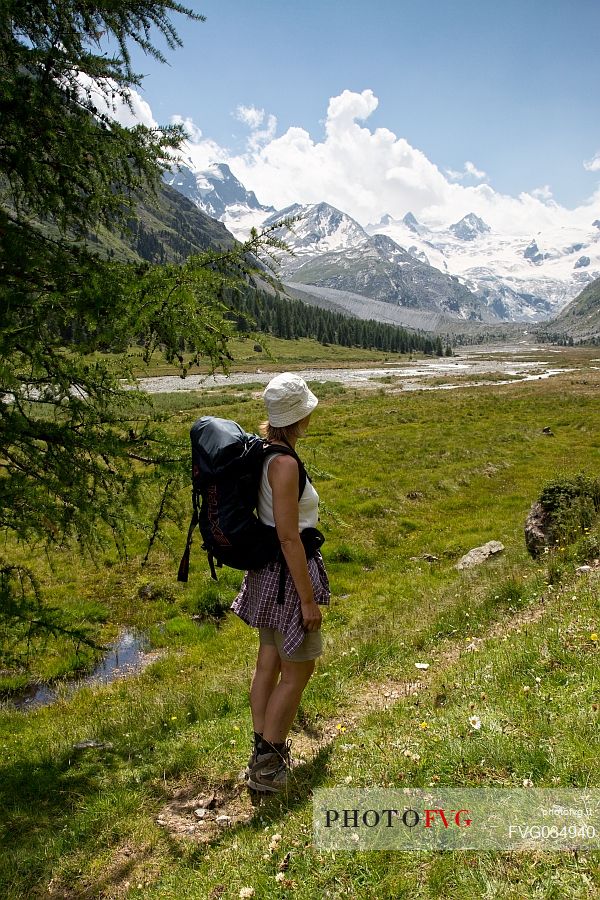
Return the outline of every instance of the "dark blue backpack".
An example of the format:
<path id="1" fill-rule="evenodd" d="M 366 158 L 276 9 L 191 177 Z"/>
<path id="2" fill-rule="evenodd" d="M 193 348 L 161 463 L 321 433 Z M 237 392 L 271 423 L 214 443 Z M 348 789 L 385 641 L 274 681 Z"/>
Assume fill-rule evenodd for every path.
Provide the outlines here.
<path id="1" fill-rule="evenodd" d="M 186 582 L 188 578 L 190 551 L 195 527 L 199 526 L 203 541 L 202 547 L 207 552 L 212 577 L 216 579 L 215 564 L 219 567 L 224 565 L 243 570 L 258 569 L 283 557 L 275 528 L 260 522 L 255 512 L 264 460 L 272 453 L 285 453 L 297 459 L 299 470 L 299 498 L 303 493 L 308 476 L 302 462 L 292 448 L 268 443 L 257 435 L 245 432 L 236 422 L 211 416 L 204 416 L 196 421 L 190 431 L 192 451 L 192 495 L 193 511 L 185 550 L 179 567 L 178 580 Z"/>

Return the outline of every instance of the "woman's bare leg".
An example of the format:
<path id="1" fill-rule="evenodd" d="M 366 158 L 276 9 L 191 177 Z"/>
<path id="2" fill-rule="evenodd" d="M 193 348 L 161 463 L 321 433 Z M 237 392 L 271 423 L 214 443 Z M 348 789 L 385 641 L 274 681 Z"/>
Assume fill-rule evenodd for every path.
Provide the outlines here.
<path id="1" fill-rule="evenodd" d="M 303 691 L 307 684 L 315 668 L 315 659 L 301 662 L 280 661 L 281 671 L 281 677 L 269 696 L 264 715 L 263 724 L 263 738 L 271 743 L 281 743 L 285 741 L 297 712 Z"/>
<path id="2" fill-rule="evenodd" d="M 254 731 L 260 734 L 264 731 L 265 714 L 268 702 L 277 682 L 280 672 L 280 658 L 276 645 L 260 644 L 255 671 L 252 680 L 250 692 L 250 701 Z"/>

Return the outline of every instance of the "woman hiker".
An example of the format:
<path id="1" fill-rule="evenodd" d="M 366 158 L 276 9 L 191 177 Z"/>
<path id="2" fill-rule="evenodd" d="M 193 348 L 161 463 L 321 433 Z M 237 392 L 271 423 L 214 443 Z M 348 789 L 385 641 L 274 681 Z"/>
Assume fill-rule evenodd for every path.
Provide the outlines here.
<path id="1" fill-rule="evenodd" d="M 305 544 L 317 528 L 319 496 L 308 479 L 299 499 L 300 469 L 294 449 L 298 439 L 305 434 L 311 414 L 319 402 L 302 378 L 292 373 L 283 373 L 270 380 L 263 394 L 269 420 L 261 426 L 262 435 L 273 445 L 282 445 L 284 451 L 267 456 L 263 468 L 258 501 L 258 517 L 263 523 L 276 527 L 284 562 L 276 562 L 246 573 L 240 591 L 230 608 L 244 621 L 259 630 L 258 656 L 250 692 L 250 701 L 254 732 L 254 750 L 245 771 L 248 787 L 254 791 L 275 792 L 285 789 L 290 763 L 290 743 L 287 736 L 297 712 L 302 694 L 315 668 L 315 660 L 322 654 L 321 618 L 320 605 L 330 604 L 329 584 L 320 552 L 314 548 L 305 550 Z"/>

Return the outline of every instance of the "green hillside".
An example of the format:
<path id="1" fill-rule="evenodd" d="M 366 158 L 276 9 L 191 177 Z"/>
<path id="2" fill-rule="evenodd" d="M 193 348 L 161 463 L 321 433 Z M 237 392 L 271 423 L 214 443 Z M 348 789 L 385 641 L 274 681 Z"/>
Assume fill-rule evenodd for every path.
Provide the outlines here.
<path id="1" fill-rule="evenodd" d="M 155 263 L 183 262 L 188 256 L 210 248 L 230 248 L 236 241 L 223 224 L 203 213 L 188 199 L 168 185 L 161 183 L 155 195 L 149 194 L 139 201 L 135 209 L 135 216 L 128 221 L 128 232 L 115 233 L 103 229 L 90 236 L 91 242 L 105 248 L 109 256 L 122 260 L 145 260 Z"/>

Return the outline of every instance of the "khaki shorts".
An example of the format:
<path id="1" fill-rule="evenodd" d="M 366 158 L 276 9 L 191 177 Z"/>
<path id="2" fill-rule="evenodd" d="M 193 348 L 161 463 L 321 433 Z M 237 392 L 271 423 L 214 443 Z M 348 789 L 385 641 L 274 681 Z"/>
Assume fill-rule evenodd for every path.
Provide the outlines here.
<path id="1" fill-rule="evenodd" d="M 272 628 L 261 627 L 259 629 L 259 638 L 260 644 L 272 645 L 277 647 L 280 658 L 286 661 L 301 662 L 315 659 L 321 655 L 323 651 L 323 646 L 321 630 L 314 632 L 306 632 L 305 636 L 301 644 L 291 656 L 285 653 L 282 646 L 284 639 L 284 635 L 280 632 Z"/>

